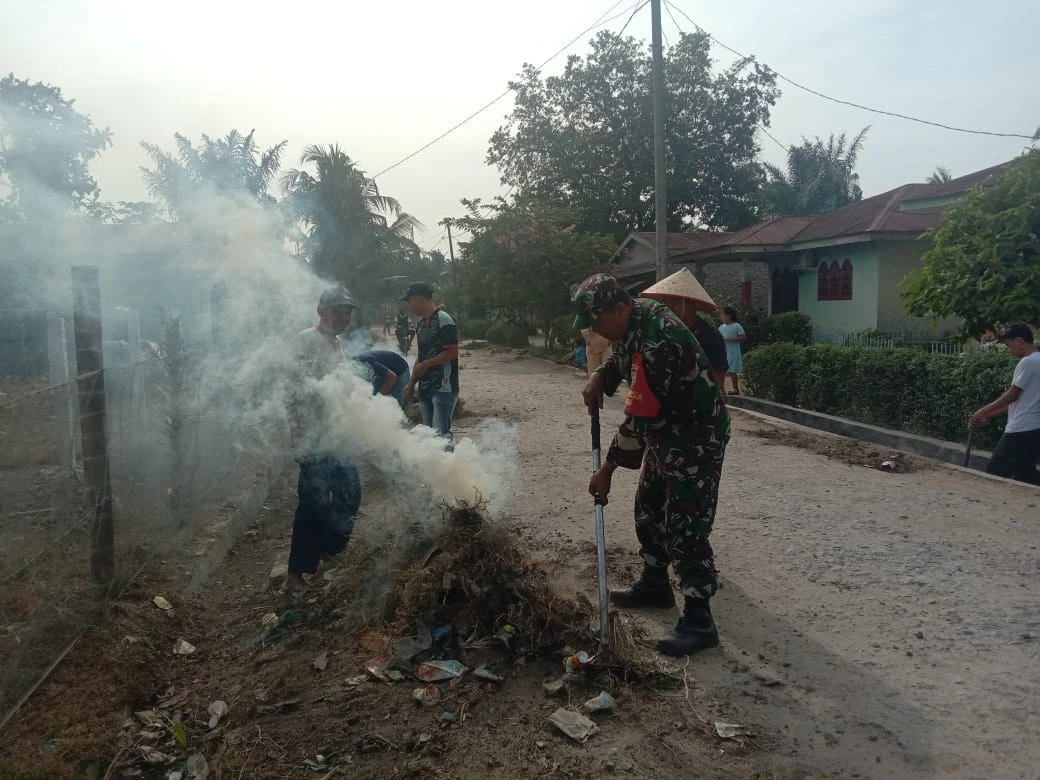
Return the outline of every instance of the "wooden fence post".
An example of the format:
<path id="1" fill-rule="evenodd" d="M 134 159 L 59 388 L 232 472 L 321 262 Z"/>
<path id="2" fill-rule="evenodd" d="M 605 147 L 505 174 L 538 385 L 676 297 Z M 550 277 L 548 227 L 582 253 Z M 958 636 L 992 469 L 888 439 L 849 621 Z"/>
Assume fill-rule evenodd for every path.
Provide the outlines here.
<path id="1" fill-rule="evenodd" d="M 65 322 L 64 318 L 50 318 L 48 322 L 48 341 L 47 345 L 49 368 L 49 380 L 54 389 L 55 423 L 55 433 L 60 465 L 71 470 L 76 464 L 76 438 L 74 434 L 74 401 L 70 384 L 70 374 L 68 361 Z"/>
<path id="2" fill-rule="evenodd" d="M 86 489 L 87 510 L 90 514 L 91 543 L 90 570 L 96 594 L 101 598 L 109 595 L 114 585 L 116 572 L 115 562 L 113 508 L 107 445 L 106 400 L 103 366 L 101 310 L 99 275 L 97 266 L 74 266 L 72 270 L 74 309 L 73 313 L 83 466 Z"/>

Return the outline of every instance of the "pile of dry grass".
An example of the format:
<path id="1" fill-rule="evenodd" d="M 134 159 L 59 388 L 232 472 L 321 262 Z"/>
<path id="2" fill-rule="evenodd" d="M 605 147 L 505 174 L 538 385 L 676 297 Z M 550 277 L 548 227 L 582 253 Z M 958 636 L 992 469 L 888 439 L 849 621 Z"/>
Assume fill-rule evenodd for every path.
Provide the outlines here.
<path id="1" fill-rule="evenodd" d="M 483 519 L 482 506 L 476 505 L 462 504 L 445 509 L 445 530 L 424 555 L 400 571 L 387 604 L 386 616 L 394 634 L 399 636 L 411 633 L 417 625 L 435 626 L 453 623 L 458 638 L 477 640 L 491 636 L 511 625 L 518 647 L 536 653 L 567 646 L 587 646 L 595 640 L 588 628 L 591 611 L 577 601 L 560 596 L 552 586 L 543 567 L 526 559 L 506 532 Z"/>

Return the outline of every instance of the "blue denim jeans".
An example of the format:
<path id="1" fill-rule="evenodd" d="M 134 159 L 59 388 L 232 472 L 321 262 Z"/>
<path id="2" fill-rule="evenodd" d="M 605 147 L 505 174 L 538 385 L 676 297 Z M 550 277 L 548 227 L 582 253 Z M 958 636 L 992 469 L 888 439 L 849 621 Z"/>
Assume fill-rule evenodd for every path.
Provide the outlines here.
<path id="1" fill-rule="evenodd" d="M 402 407 L 404 407 L 403 394 L 409 382 L 410 376 L 409 372 L 406 368 L 401 374 L 398 374 L 397 380 L 388 393 L 391 397 L 395 398 Z"/>
<path id="2" fill-rule="evenodd" d="M 437 391 L 427 396 L 420 397 L 419 401 L 423 424 L 434 429 L 441 437 L 446 439 L 450 449 L 452 442 L 451 426 L 453 413 L 458 397 L 458 393 L 444 392 Z"/>
<path id="3" fill-rule="evenodd" d="M 324 455 L 301 459 L 298 486 L 299 500 L 293 524 L 288 570 L 291 574 L 316 572 L 322 556 L 336 555 L 346 547 L 350 539 L 361 500 L 361 485 L 357 469 L 334 456 Z"/>

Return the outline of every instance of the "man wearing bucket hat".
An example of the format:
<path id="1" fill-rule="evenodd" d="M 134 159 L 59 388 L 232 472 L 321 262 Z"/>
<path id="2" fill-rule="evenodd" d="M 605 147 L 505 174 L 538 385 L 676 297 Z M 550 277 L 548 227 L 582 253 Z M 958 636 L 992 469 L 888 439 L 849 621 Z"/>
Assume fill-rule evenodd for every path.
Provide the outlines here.
<path id="1" fill-rule="evenodd" d="M 691 331 L 707 356 L 711 369 L 711 378 L 724 391 L 725 376 L 729 368 L 726 352 L 726 341 L 714 325 L 700 316 L 698 311 L 715 311 L 718 307 L 688 267 L 683 268 L 643 291 L 643 296 L 657 301 L 670 308 Z"/>
<path id="2" fill-rule="evenodd" d="M 588 410 L 602 408 L 604 394 L 613 395 L 626 377 L 631 384 L 625 405 L 625 418 L 611 444 L 604 465 L 591 477 L 589 490 L 606 504 L 616 468 L 642 469 L 635 503 L 636 530 L 644 566 L 641 577 L 631 588 L 612 592 L 611 599 L 621 607 L 670 607 L 675 605 L 666 567 L 672 564 L 679 578 L 684 601 L 683 615 L 670 636 L 657 642 L 658 651 L 678 657 L 718 645 L 718 635 L 708 602 L 719 587 L 709 536 L 713 525 L 724 454 L 731 425 L 720 390 L 707 376 L 709 364 L 692 333 L 668 307 L 649 299 L 632 299 L 613 277 L 597 273 L 578 286 L 572 297 L 580 312 L 574 323 L 576 330 L 589 327 L 615 344 L 612 357 L 591 376 L 582 392 Z"/>

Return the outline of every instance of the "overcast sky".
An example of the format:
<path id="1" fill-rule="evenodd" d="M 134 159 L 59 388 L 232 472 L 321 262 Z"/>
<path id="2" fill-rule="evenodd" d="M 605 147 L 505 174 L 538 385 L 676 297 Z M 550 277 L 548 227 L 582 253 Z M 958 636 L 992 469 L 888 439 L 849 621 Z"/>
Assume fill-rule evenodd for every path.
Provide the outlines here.
<path id="1" fill-rule="evenodd" d="M 608 10 L 614 0 L 525 0 L 521 4 L 468 0 L 366 2 L 301 0 L 273 5 L 187 0 L 172 4 L 142 3 L 138 0 L 53 0 L 38 3 L 7 1 L 0 31 L 0 70 L 57 85 L 99 124 L 115 131 L 114 145 L 94 167 L 105 199 L 134 200 L 146 197 L 137 167 L 147 162 L 138 142 L 143 139 L 171 149 L 173 133 L 222 135 L 232 128 L 255 129 L 261 146 L 288 139 L 287 165 L 295 165 L 304 144 L 337 142 L 371 175 L 398 161 L 501 93 L 524 62 L 541 62 Z M 723 3 L 671 0 L 720 40 L 818 91 L 863 104 L 963 127 L 1030 134 L 1040 125 L 1040 45 L 1040 3 L 1028 1 L 897 0 L 739 0 Z M 1007 160 L 1022 151 L 1026 141 L 959 134 L 835 105 L 782 83 L 784 93 L 773 113 L 772 132 L 782 143 L 873 125 L 858 168 L 867 195 L 926 177 L 939 164 L 959 175 Z M 508 97 L 464 127 L 379 180 L 381 191 L 397 198 L 429 227 L 419 244 L 446 249 L 437 221 L 460 212 L 460 197 L 490 197 L 500 191 L 497 172 L 484 164 L 488 140 L 511 106 Z M 626 31 L 649 41 L 650 16 L 646 7 Z M 763 156 L 778 162 L 784 153 L 763 135 Z M 677 27 L 665 12 L 664 35 L 674 41 Z M 561 56 L 545 69 L 557 73 L 566 58 Z M 588 48 L 582 39 L 567 53 L 582 53 Z M 618 31 L 628 14 L 607 25 Z M 716 49 L 721 64 L 733 56 Z M 692 26 L 676 12 L 682 30 Z"/>

